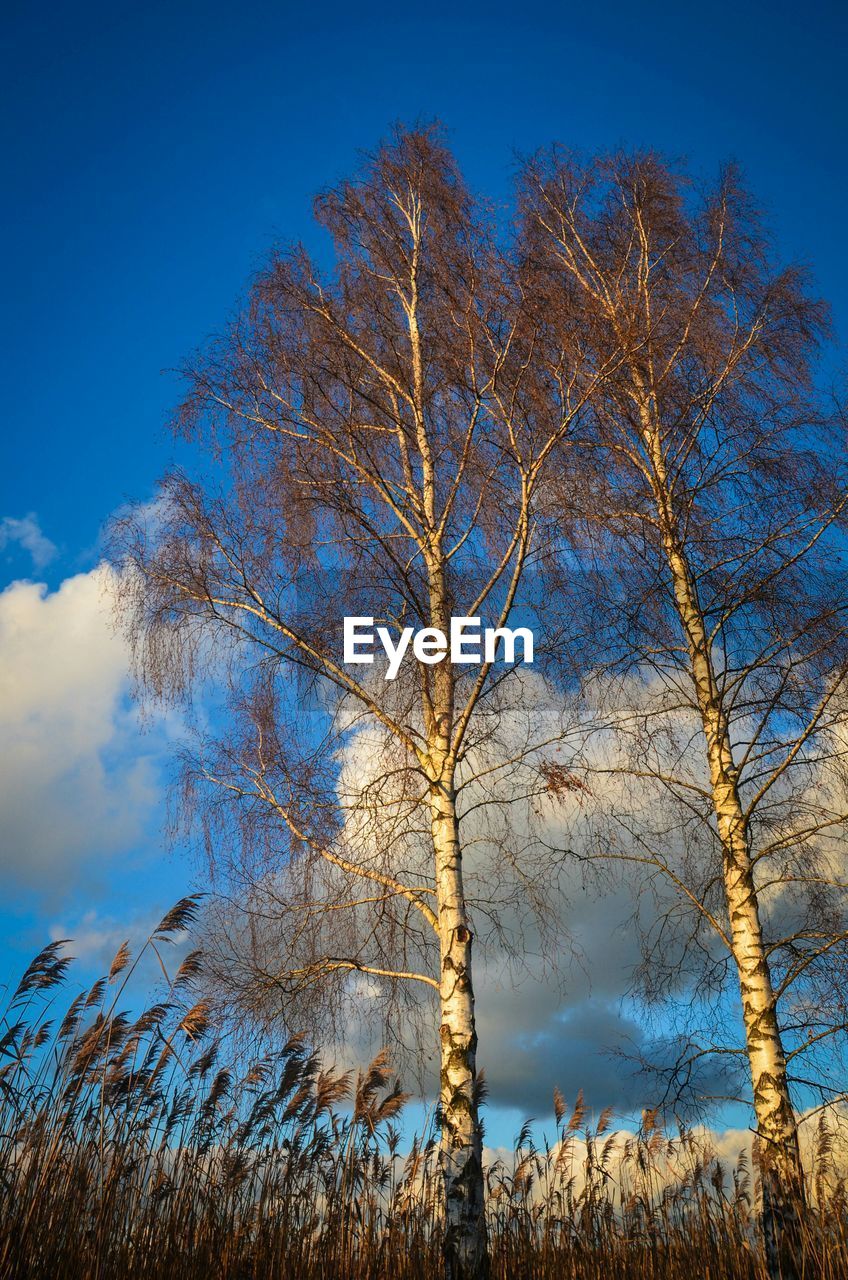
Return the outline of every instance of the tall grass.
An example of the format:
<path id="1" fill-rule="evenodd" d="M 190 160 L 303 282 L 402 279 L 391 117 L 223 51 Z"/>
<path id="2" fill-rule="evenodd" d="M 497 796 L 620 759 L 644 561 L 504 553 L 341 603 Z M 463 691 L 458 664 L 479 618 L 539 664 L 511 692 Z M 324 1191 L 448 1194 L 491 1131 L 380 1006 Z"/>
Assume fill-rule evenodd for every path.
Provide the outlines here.
<path id="1" fill-rule="evenodd" d="M 0 1276 L 208 1280 L 212 1277 L 366 1280 L 438 1276 L 441 1225 L 436 1130 L 402 1147 L 398 1120 L 407 1099 L 382 1055 L 357 1077 L 326 1068 L 298 1037 L 240 1071 L 225 1061 L 205 1004 L 190 997 L 200 964 L 196 952 L 186 956 L 164 999 L 135 1017 L 120 1008 L 135 962 L 122 947 L 108 972 L 58 1016 L 54 1011 L 69 961 L 54 942 L 32 962 L 5 1011 L 0 1033 Z M 570 1112 L 556 1095 L 554 1140 L 540 1149 L 523 1128 L 510 1155 L 490 1163 L 486 1175 L 494 1278 L 762 1277 L 752 1198 L 752 1174 L 744 1158 L 726 1170 L 702 1138 L 683 1128 L 667 1134 L 649 1112 L 635 1135 L 611 1132 L 607 1114 L 590 1128 L 581 1099 Z M 816 1147 L 807 1235 L 809 1275 L 848 1277 L 848 1205 L 824 1124 Z M 195 906 L 187 899 L 170 912 L 146 945 L 152 949 L 189 923 Z"/>

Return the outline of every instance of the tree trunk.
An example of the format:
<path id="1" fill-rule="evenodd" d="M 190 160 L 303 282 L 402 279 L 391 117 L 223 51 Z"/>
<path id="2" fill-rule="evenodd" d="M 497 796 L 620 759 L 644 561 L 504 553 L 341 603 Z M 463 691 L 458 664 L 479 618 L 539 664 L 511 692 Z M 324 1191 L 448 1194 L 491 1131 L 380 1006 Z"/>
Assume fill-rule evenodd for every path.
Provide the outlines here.
<path id="1" fill-rule="evenodd" d="M 715 675 L 710 638 L 683 543 L 679 535 L 654 399 L 642 374 L 633 368 L 640 422 L 651 467 L 655 503 L 663 550 L 670 573 L 676 609 L 686 636 L 691 672 L 706 743 L 714 813 L 722 847 L 724 891 L 730 927 L 730 948 L 737 969 L 756 1121 L 762 1197 L 762 1224 L 767 1271 L 772 1280 L 797 1280 L 801 1272 L 801 1224 L 805 1195 L 796 1121 L 790 1095 L 774 990 L 764 941 L 750 846 L 750 832 L 740 796 L 727 714 Z"/>
<path id="2" fill-rule="evenodd" d="M 733 957 L 737 966 L 759 1144 L 759 1163 L 763 1200 L 763 1234 L 769 1276 L 792 1280 L 799 1272 L 795 1262 L 800 1248 L 800 1217 L 805 1195 L 795 1116 L 791 1101 L 774 991 L 764 942 L 750 848 L 750 835 L 739 793 L 726 714 L 718 697 L 704 625 L 679 553 L 670 556 L 680 614 L 686 628 L 701 717 L 706 738 L 714 809 L 723 852 L 723 874 Z"/>
<path id="3" fill-rule="evenodd" d="M 472 936 L 468 923 L 462 880 L 462 866 L 452 771 L 448 769 L 431 787 L 431 821 L 436 863 L 440 944 L 440 1036 L 441 1046 L 440 1101 L 442 1120 L 440 1160 L 444 1184 L 446 1221 L 445 1250 L 445 1280 L 483 1280 L 488 1274 L 488 1263 L 482 1161 L 482 1137 L 476 1094 L 476 1036 L 471 961 Z"/>
<path id="4" fill-rule="evenodd" d="M 706 741 L 714 811 L 723 853 L 723 876 L 733 958 L 737 967 L 757 1129 L 759 1164 L 763 1198 L 762 1223 L 768 1276 L 781 1280 L 795 1280 L 800 1275 L 801 1223 L 804 1201 L 804 1185 L 795 1114 L 791 1102 L 775 997 L 764 940 L 750 848 L 750 834 L 739 792 L 728 720 L 715 676 L 709 638 L 686 556 L 677 537 L 662 461 L 654 451 L 653 462 L 658 485 L 657 504 L 665 554 L 672 580 L 676 607 L 686 635 L 697 700 Z"/>

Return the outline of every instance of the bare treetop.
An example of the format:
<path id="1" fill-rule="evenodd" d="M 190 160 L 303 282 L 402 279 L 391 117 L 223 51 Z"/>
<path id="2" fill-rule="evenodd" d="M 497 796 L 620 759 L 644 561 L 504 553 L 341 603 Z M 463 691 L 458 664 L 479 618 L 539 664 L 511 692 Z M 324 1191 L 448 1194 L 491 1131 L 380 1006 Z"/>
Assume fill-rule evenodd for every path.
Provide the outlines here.
<path id="1" fill-rule="evenodd" d="M 343 661 L 344 617 L 367 617 L 395 638 L 407 627 L 445 636 L 456 618 L 479 618 L 502 630 L 526 598 L 532 568 L 545 563 L 561 536 L 562 519 L 540 500 L 546 467 L 563 465 L 579 413 L 602 377 L 567 333 L 537 360 L 539 321 L 528 299 L 523 255 L 496 243 L 485 207 L 471 197 L 436 133 L 399 134 L 366 163 L 360 175 L 317 200 L 316 215 L 333 239 L 336 267 L 325 278 L 302 249 L 276 254 L 254 282 L 243 310 L 226 335 L 191 364 L 178 426 L 207 447 L 219 466 L 207 481 L 168 477 L 152 533 L 138 516 L 124 528 L 129 616 L 143 675 L 157 695 L 189 688 L 197 663 L 208 657 L 231 689 L 225 730 L 209 735 L 189 765 L 187 789 L 206 822 L 210 852 L 242 890 L 240 913 L 227 921 L 222 973 L 252 993 L 282 997 L 287 1016 L 327 1018 L 340 999 L 357 1000 L 363 979 L 378 983 L 393 1008 L 405 991 L 438 991 L 449 1265 L 456 1276 L 477 1275 L 482 1264 L 482 1182 L 471 949 L 478 917 L 500 930 L 527 910 L 551 919 L 552 860 L 544 850 L 518 847 L 503 824 L 487 876 L 478 875 L 474 926 L 465 885 L 460 821 L 468 810 L 529 801 L 544 785 L 537 754 L 558 732 L 540 694 L 528 700 L 519 670 L 487 652 L 473 665 L 416 656 L 390 681 L 378 662 L 366 667 Z M 498 732 L 511 714 L 509 741 Z"/>
<path id="2" fill-rule="evenodd" d="M 696 921 L 691 936 L 713 978 L 733 974 L 741 990 L 742 1019 L 761 1151 L 769 1274 L 796 1275 L 800 1241 L 796 1201 L 803 1185 L 791 1088 L 802 1026 L 815 1044 L 842 1033 L 846 1017 L 829 976 L 848 936 L 844 876 L 835 873 L 847 817 L 844 736 L 848 674 L 848 595 L 844 586 L 846 485 L 843 419 L 816 384 L 817 354 L 828 320 L 797 268 L 778 269 L 755 209 L 732 169 L 713 192 L 700 196 L 651 154 L 581 165 L 556 152 L 528 167 L 523 180 L 523 218 L 541 288 L 561 330 L 582 324 L 587 358 L 614 369 L 584 416 L 582 442 L 595 461 L 589 544 L 602 566 L 608 606 L 596 669 L 625 678 L 607 682 L 600 728 L 608 746 L 599 773 L 629 778 L 642 793 L 630 807 L 620 799 L 605 853 L 659 877 Z M 684 1080 L 707 1053 L 740 1054 L 711 1028 L 677 1066 Z M 817 983 L 828 1013 L 814 1027 L 797 1011 Z M 654 931 L 645 970 L 651 982 L 663 971 L 664 929 Z M 663 791 L 676 816 L 668 822 L 645 811 L 645 785 L 652 782 L 661 807 Z M 565 485 L 559 504 L 573 509 L 574 493 Z"/>

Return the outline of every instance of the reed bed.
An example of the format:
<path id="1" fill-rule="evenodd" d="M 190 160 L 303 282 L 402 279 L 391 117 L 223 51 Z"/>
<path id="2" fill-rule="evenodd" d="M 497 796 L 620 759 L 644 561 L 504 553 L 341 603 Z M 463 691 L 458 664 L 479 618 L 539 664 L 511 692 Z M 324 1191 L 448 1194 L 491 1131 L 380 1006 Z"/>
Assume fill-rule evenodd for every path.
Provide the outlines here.
<path id="1" fill-rule="evenodd" d="M 240 1070 L 228 1061 L 205 1002 L 192 998 L 200 967 L 197 952 L 187 955 L 163 999 L 133 1017 L 121 1008 L 136 960 L 122 946 L 108 974 L 57 1012 L 69 962 L 54 942 L 31 963 L 9 1003 L 0 1026 L 0 1271 L 3 1278 L 194 1280 L 291 1277 L 295 1280 L 429 1280 L 441 1274 L 437 1120 L 429 1134 L 402 1143 L 399 1122 L 407 1098 L 382 1054 L 358 1077 L 330 1069 L 297 1037 Z M 557 1094 L 551 1145 L 535 1146 L 528 1126 L 518 1135 L 513 1152 L 487 1166 L 489 1229 L 494 1280 L 731 1277 L 764 1277 L 757 1239 L 752 1173 L 743 1155 L 732 1169 L 723 1167 L 702 1137 L 681 1127 L 669 1134 L 648 1111 L 637 1134 L 611 1132 L 609 1114 L 590 1125 L 581 1099 L 570 1109 Z M 807 1275 L 848 1278 L 848 1205 L 829 1130 L 822 1120 L 811 1172 L 812 1208 L 806 1217 Z M 195 904 L 186 899 L 167 915 L 146 946 L 155 950 L 190 922 Z"/>

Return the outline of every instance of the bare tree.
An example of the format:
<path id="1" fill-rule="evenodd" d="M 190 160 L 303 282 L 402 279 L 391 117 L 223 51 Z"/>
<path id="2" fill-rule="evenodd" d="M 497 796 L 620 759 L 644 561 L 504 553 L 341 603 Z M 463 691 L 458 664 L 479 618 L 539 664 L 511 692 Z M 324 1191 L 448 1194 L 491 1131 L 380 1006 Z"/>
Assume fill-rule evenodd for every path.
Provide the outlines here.
<path id="1" fill-rule="evenodd" d="M 597 665 L 626 675 L 631 685 L 618 684 L 608 723 L 617 727 L 599 768 L 662 785 L 683 817 L 674 836 L 643 809 L 621 854 L 664 876 L 732 959 L 739 985 L 762 1174 L 764 1235 L 770 1275 L 795 1276 L 803 1188 L 790 1069 L 806 1045 L 845 1030 L 844 1011 L 822 1028 L 818 1010 L 792 997 L 816 973 L 828 984 L 845 957 L 844 836 L 848 805 L 844 774 L 848 653 L 843 524 L 846 494 L 841 421 L 815 383 L 817 351 L 827 326 L 826 310 L 810 297 L 801 271 L 776 268 L 755 209 L 732 170 L 703 199 L 655 156 L 619 157 L 586 165 L 557 152 L 528 166 L 521 185 L 528 253 L 537 276 L 536 297 L 563 330 L 579 330 L 596 366 L 616 369 L 594 401 L 583 441 L 594 494 L 588 543 L 600 563 L 609 607 L 605 643 Z"/>
<path id="2" fill-rule="evenodd" d="M 497 249 L 484 210 L 471 199 L 438 137 L 427 131 L 399 135 L 366 164 L 360 176 L 319 199 L 316 214 L 335 245 L 335 268 L 325 279 L 302 248 L 276 255 L 251 288 L 248 302 L 225 336 L 192 363 L 178 425 L 209 451 L 209 476 L 170 475 L 154 513 L 138 511 L 121 526 L 125 613 L 147 686 L 155 696 L 174 695 L 204 674 L 230 691 L 196 753 L 187 784 L 208 823 L 212 856 L 246 888 L 232 915 L 228 963 L 241 967 L 255 993 L 276 992 L 290 1019 L 324 1016 L 342 1000 L 365 1004 L 362 982 L 387 995 L 411 989 L 433 993 L 438 1021 L 447 1276 L 476 1278 L 487 1270 L 472 961 L 472 925 L 463 867 L 463 795 L 484 776 L 490 788 L 540 747 L 540 733 L 530 728 L 520 746 L 493 753 L 498 723 L 523 698 L 516 668 L 489 655 L 456 666 L 438 652 L 438 637 L 430 630 L 389 680 L 385 661 L 356 666 L 343 661 L 343 616 L 374 619 L 394 646 L 407 626 L 450 632 L 452 617 L 482 618 L 498 629 L 511 621 L 527 571 L 547 545 L 537 500 L 546 463 L 563 448 L 589 392 L 579 348 L 567 336 L 545 368 L 534 363 L 535 328 L 514 257 Z M 545 909 L 539 867 L 513 847 L 506 856 L 527 903 Z M 497 919 L 497 901 L 478 906 Z"/>

